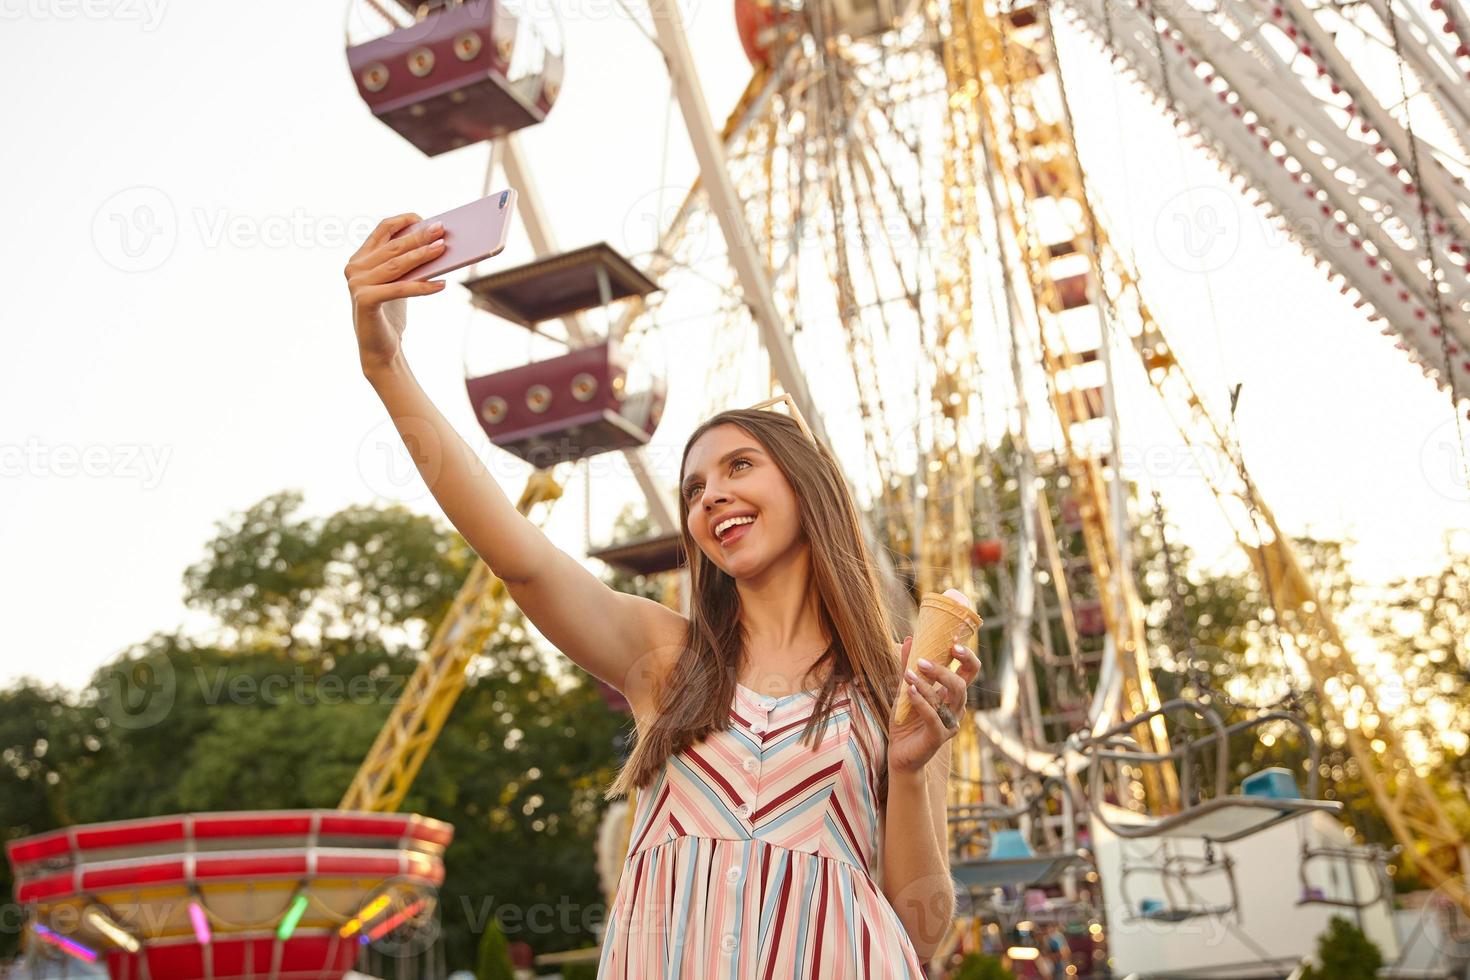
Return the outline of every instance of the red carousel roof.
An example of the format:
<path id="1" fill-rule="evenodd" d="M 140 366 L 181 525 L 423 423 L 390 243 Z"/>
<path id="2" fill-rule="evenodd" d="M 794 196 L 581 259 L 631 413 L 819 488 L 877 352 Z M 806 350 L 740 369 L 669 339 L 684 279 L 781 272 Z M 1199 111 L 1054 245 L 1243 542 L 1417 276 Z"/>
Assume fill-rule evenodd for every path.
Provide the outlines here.
<path id="1" fill-rule="evenodd" d="M 313 810 L 195 813 L 77 826 L 8 842 L 6 850 L 15 872 L 15 897 L 26 909 L 35 939 L 79 957 L 105 957 L 112 977 L 224 978 L 234 976 L 339 977 L 352 965 L 371 934 L 432 915 L 435 894 L 445 875 L 441 855 L 453 837 L 450 824 L 417 815 Z"/>

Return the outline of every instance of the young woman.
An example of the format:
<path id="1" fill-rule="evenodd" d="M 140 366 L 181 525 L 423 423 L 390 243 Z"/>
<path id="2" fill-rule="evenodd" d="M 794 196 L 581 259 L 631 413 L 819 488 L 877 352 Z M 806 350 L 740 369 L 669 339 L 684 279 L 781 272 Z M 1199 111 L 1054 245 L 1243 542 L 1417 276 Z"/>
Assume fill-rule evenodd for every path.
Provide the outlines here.
<path id="1" fill-rule="evenodd" d="M 599 978 L 729 978 L 919 978 L 953 918 L 954 897 L 946 850 L 945 805 L 953 722 L 980 667 L 972 652 L 956 646 L 957 669 L 921 661 L 919 675 L 904 670 L 910 639 L 896 646 L 850 495 L 832 455 L 783 414 L 744 410 L 725 411 L 701 424 L 686 443 L 680 475 L 679 509 L 692 586 L 689 618 L 647 599 L 611 590 L 527 521 L 419 387 L 403 358 L 404 300 L 443 289 L 443 283 L 391 283 L 392 279 L 438 253 L 442 230 L 428 229 L 409 240 L 389 242 L 390 235 L 420 218 L 408 213 L 383 221 L 346 265 L 361 363 L 446 515 L 539 629 L 567 658 L 621 690 L 632 706 L 638 742 L 608 797 L 638 789 L 629 853 L 605 930 Z M 891 721 L 901 684 L 916 707 L 901 725 Z"/>

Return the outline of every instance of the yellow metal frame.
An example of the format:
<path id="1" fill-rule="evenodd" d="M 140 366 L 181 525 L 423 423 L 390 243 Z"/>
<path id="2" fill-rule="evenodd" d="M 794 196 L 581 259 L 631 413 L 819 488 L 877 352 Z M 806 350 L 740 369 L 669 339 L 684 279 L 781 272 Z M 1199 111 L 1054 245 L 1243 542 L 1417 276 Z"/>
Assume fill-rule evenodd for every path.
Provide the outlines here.
<path id="1" fill-rule="evenodd" d="M 466 671 L 471 660 L 480 653 L 503 616 L 507 599 L 504 585 L 482 561 L 477 562 L 432 639 L 425 656 L 411 678 L 339 804 L 339 809 L 391 812 L 398 810 L 466 683 Z M 536 470 L 529 479 L 516 506 L 519 512 L 529 517 L 539 507 L 541 523 L 563 490 L 548 470 Z"/>

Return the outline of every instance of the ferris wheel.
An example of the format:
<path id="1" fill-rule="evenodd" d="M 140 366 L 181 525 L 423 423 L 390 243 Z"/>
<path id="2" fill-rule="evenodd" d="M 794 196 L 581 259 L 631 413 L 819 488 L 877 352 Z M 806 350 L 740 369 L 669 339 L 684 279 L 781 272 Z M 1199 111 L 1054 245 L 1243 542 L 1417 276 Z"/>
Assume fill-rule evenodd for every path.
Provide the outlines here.
<path id="1" fill-rule="evenodd" d="M 1092 937 L 1103 901 L 1158 923 L 1239 913 L 1233 865 L 1214 850 L 1341 809 L 1316 795 L 1315 737 L 1289 709 L 1226 725 L 1202 687 L 1185 703 L 1160 697 L 1131 552 L 1135 521 L 1121 464 L 1120 389 L 1131 384 L 1159 399 L 1186 444 L 1211 446 L 1234 464 L 1209 484 L 1270 599 L 1286 687 L 1312 690 L 1368 775 L 1377 803 L 1426 876 L 1470 912 L 1464 848 L 1433 792 L 1415 776 L 1387 719 L 1361 720 L 1334 707 L 1333 690 L 1372 691 L 1230 436 L 1193 383 L 1128 254 L 1111 239 L 1078 152 L 1054 33 L 1063 20 L 1092 37 L 1276 215 L 1335 231 L 1301 244 L 1446 393 L 1458 419 L 1470 376 L 1463 130 L 1466 106 L 1464 17 L 1390 0 L 1330 7 L 1237 0 L 1202 10 L 1177 0 L 1009 2 L 735 4 L 735 19 L 753 76 L 723 126 L 711 119 L 676 7 L 652 0 L 649 15 L 701 174 L 646 254 L 626 257 L 604 243 L 562 252 L 531 192 L 527 220 L 539 257 L 527 265 L 465 281 L 476 308 L 532 330 L 560 319 L 566 354 L 467 380 L 467 392 L 490 441 L 537 466 L 521 507 L 549 506 L 560 493 L 555 467 L 610 450 L 636 455 L 652 436 L 668 394 L 662 374 L 617 353 L 664 328 L 681 303 L 720 313 L 686 363 L 708 412 L 786 391 L 843 462 L 901 624 L 915 595 L 956 585 L 981 600 L 987 669 L 960 740 L 950 804 L 990 828 L 954 856 L 989 905 L 1041 911 L 1064 876 L 1054 913 L 1080 916 Z M 487 138 L 512 184 L 531 186 L 513 132 L 547 117 L 563 66 L 555 34 L 491 3 L 399 4 L 360 0 L 348 21 L 376 22 L 378 34 L 352 46 L 348 59 L 373 114 L 429 155 Z M 479 568 L 343 805 L 393 808 L 416 771 L 505 595 Z M 595 553 L 623 570 L 678 580 L 680 542 L 654 478 L 634 464 L 656 533 Z M 1299 730 L 1300 759 L 1227 781 L 1224 743 L 1267 722 Z M 1106 892 L 1144 867 L 1161 883 L 1146 903 Z M 1070 863 L 1079 830 L 1094 838 L 1090 872 Z M 1364 65 L 1380 57 L 1399 81 L 1396 98 Z M 1232 895 L 1210 901 L 1181 897 L 1218 878 Z M 1121 855 L 1103 873 L 1095 840 L 1106 835 Z M 977 916 L 954 943 L 988 943 Z M 1341 848 L 1302 844 L 1302 867 Z M 582 319 L 602 309 L 600 330 Z"/>

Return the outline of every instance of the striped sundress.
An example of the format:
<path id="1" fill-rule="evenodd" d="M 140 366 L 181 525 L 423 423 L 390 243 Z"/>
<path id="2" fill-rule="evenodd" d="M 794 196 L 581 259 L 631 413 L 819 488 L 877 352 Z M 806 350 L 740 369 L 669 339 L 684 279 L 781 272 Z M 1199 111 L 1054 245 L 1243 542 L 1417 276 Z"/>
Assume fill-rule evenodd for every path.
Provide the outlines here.
<path id="1" fill-rule="evenodd" d="M 657 777 L 637 795 L 627 858 L 605 928 L 598 970 L 599 980 L 794 980 L 922 980 L 924 973 L 905 927 L 873 879 L 879 862 L 877 784 L 886 759 L 884 735 L 867 703 L 841 688 L 815 751 L 799 739 L 817 701 L 813 691 L 772 698 L 737 684 L 727 728 L 670 757 Z M 866 724 L 873 759 L 851 727 Z"/>

